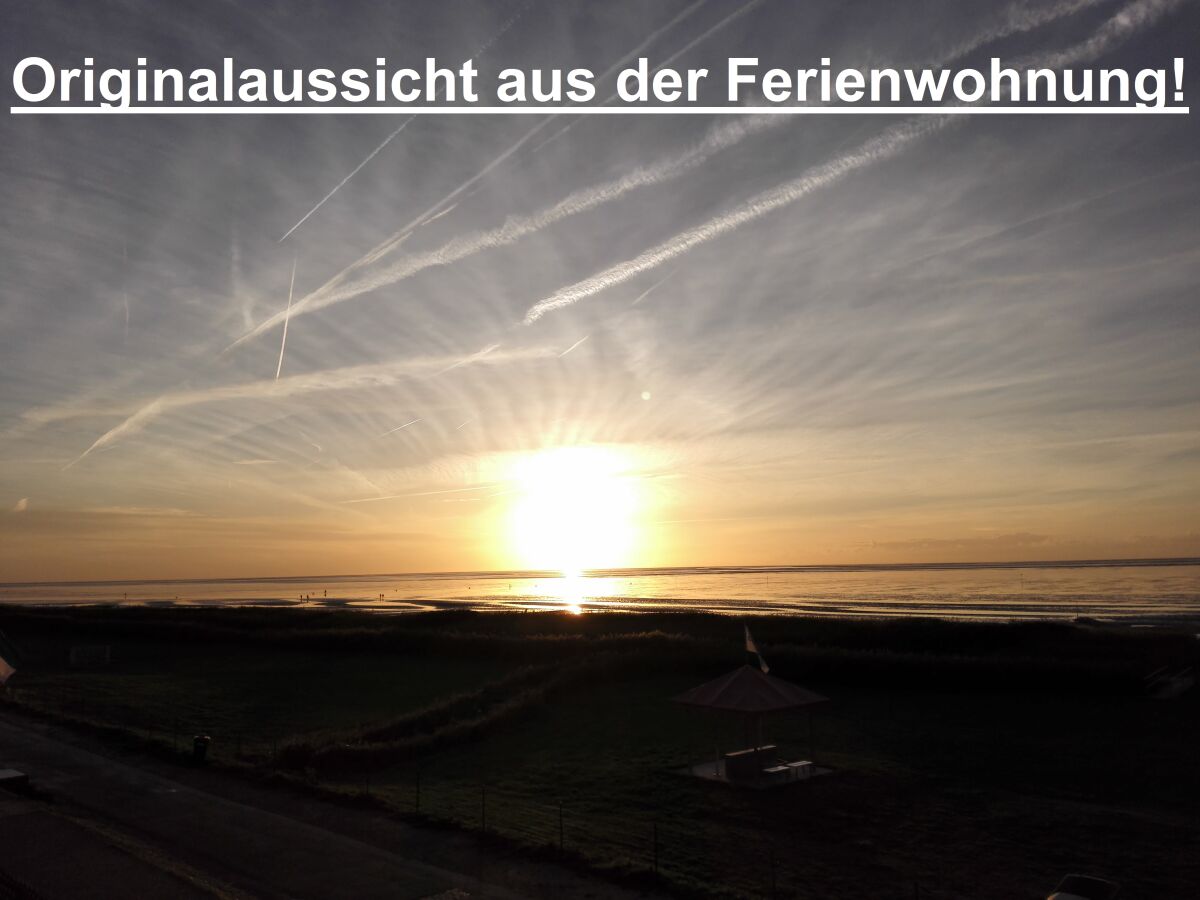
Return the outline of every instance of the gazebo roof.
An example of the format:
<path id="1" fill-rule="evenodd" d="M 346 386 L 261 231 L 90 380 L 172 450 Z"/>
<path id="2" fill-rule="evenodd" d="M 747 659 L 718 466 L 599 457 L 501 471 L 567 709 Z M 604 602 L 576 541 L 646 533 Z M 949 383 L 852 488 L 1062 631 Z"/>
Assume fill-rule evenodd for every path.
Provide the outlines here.
<path id="1" fill-rule="evenodd" d="M 826 697 L 782 679 L 769 675 L 750 665 L 744 665 L 736 670 L 700 685 L 673 698 L 675 702 L 693 706 L 745 713 L 767 713 L 788 710 L 826 701 Z"/>

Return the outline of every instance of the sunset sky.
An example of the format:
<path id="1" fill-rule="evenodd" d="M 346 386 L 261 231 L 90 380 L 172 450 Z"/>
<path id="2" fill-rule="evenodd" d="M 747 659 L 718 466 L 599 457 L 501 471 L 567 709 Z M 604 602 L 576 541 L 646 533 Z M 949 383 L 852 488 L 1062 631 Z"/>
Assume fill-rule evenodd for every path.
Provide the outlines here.
<path id="1" fill-rule="evenodd" d="M 1193 116 L 985 117 L 908 121 L 883 117 L 415 117 L 354 116 L 4 117 L 0 174 L 0 581 L 629 566 L 1019 560 L 1200 555 L 1200 133 Z M 4 69 L 35 53 L 59 64 L 129 65 L 140 54 L 161 65 L 348 66 L 475 58 L 481 69 L 587 66 L 598 73 L 636 56 L 722 71 L 727 56 L 756 56 L 773 65 L 935 66 L 999 56 L 1135 69 L 1189 56 L 1200 28 L 1198 3 L 1145 0 L 997 4 L 852 2 L 609 2 L 204 4 L 5 2 Z M 365 164 L 281 242 L 281 238 L 366 159 Z M 1198 60 L 1189 58 L 1186 87 L 1194 100 Z M 294 265 L 293 305 L 279 362 Z"/>

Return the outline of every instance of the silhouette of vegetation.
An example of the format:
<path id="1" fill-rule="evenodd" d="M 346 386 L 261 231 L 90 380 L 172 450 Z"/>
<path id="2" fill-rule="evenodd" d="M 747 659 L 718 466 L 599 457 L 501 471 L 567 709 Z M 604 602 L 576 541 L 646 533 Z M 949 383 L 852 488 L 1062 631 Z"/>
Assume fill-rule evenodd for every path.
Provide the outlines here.
<path id="1" fill-rule="evenodd" d="M 595 865 L 629 878 L 655 870 L 676 889 L 707 895 L 780 896 L 840 896 L 853 885 L 873 884 L 881 897 L 918 883 L 923 897 L 989 896 L 987 873 L 1004 870 L 1032 896 L 1068 868 L 1097 868 L 1158 896 L 1178 896 L 1197 869 L 1179 863 L 1173 849 L 1200 836 L 1194 802 L 1200 782 L 1192 757 L 1200 732 L 1196 693 L 1166 704 L 1145 698 L 1142 677 L 1162 665 L 1196 665 L 1199 643 L 1186 631 L 1045 623 L 988 624 L 923 620 L 870 621 L 762 617 L 749 622 L 775 674 L 808 685 L 834 699 L 813 714 L 813 733 L 804 716 L 781 716 L 767 723 L 768 738 L 789 754 L 817 760 L 836 774 L 776 792 L 744 792 L 679 776 L 674 770 L 745 741 L 740 720 L 680 708 L 668 698 L 745 660 L 738 620 L 693 614 L 593 615 L 451 612 L 401 616 L 271 609 L 4 609 L 0 625 L 20 646 L 26 661 L 10 684 L 9 701 L 170 758 L 186 759 L 192 732 L 212 734 L 212 766 L 403 815 L 487 831 L 491 838 Z M 70 647 L 111 645 L 113 662 L 70 667 Z"/>

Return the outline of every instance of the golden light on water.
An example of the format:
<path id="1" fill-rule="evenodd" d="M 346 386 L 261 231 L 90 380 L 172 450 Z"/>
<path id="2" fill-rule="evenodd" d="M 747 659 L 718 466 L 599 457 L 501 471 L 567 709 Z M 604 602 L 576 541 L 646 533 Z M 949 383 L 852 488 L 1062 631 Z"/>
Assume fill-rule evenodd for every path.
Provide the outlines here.
<path id="1" fill-rule="evenodd" d="M 583 614 L 585 602 L 603 598 L 607 598 L 619 594 L 619 585 L 616 578 L 565 573 L 550 587 L 550 592 L 560 603 L 563 610 L 574 615 Z"/>
<path id="2" fill-rule="evenodd" d="M 510 476 L 516 493 L 507 520 L 508 536 L 514 554 L 523 567 L 561 572 L 565 579 L 577 579 L 587 569 L 633 566 L 641 537 L 638 519 L 642 499 L 630 456 L 626 452 L 603 446 L 566 446 L 543 450 L 516 460 Z"/>

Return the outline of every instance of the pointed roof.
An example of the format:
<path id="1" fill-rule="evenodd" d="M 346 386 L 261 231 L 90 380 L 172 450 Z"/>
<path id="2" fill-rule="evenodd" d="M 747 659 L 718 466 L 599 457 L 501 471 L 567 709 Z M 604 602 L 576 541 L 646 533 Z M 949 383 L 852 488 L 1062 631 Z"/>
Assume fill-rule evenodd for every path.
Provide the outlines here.
<path id="1" fill-rule="evenodd" d="M 706 708 L 749 713 L 765 713 L 797 708 L 825 701 L 826 697 L 777 677 L 769 675 L 750 665 L 744 665 L 734 671 L 700 685 L 673 698 L 675 702 Z"/>

